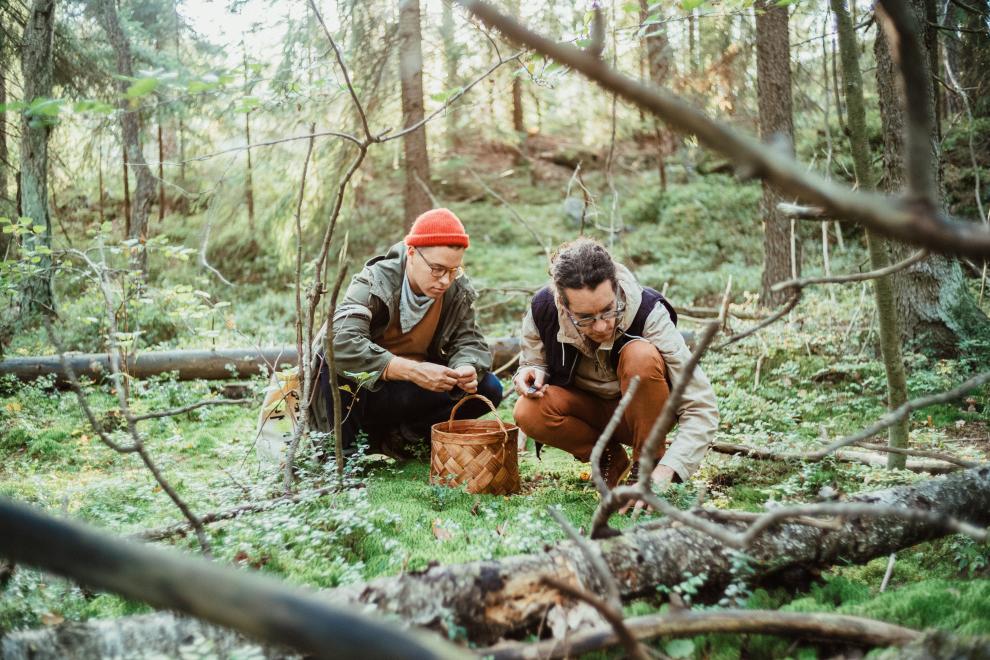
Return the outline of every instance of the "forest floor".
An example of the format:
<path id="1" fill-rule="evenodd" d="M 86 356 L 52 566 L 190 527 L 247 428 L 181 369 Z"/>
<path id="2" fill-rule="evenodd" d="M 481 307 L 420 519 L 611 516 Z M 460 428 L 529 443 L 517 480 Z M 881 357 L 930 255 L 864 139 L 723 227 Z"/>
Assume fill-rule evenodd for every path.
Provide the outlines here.
<path id="1" fill-rule="evenodd" d="M 598 500 L 586 466 L 549 447 L 538 461 L 531 447 L 521 456 L 522 493 L 513 497 L 479 496 L 427 483 L 427 462 L 365 457 L 349 462 L 346 489 L 209 526 L 216 559 L 248 566 L 301 585 L 322 588 L 448 563 L 537 551 L 564 536 L 546 510 L 556 505 L 577 528 L 586 528 Z M 822 431 L 835 438 L 872 422 L 884 412 L 885 373 L 875 353 L 876 325 L 871 292 L 862 285 L 809 291 L 790 317 L 749 339 L 706 356 L 703 365 L 719 397 L 722 441 L 790 451 L 818 446 Z M 0 493 L 126 536 L 179 522 L 178 512 L 135 456 L 114 454 L 94 436 L 72 394 L 56 390 L 43 380 L 29 386 L 0 381 Z M 612 250 L 646 284 L 663 288 L 676 305 L 713 305 L 731 276 L 738 309 L 754 312 L 761 265 L 760 188 L 716 175 L 673 182 L 667 194 L 658 193 L 653 173 L 624 172 L 617 180 L 623 198 Z M 831 568 L 811 587 L 755 586 L 738 596 L 745 607 L 860 614 L 915 628 L 937 627 L 963 634 L 990 634 L 990 548 L 956 535 L 899 552 L 889 589 L 878 592 L 888 560 Z M 539 286 L 546 277 L 544 249 L 577 234 L 579 220 L 560 203 L 567 174 L 540 182 L 529 164 L 509 166 L 509 161 L 478 170 L 530 227 L 482 189 L 440 197 L 461 216 L 473 236 L 465 267 L 482 295 L 477 305 L 482 328 L 492 337 L 515 332 L 528 298 L 508 289 Z M 253 448 L 258 409 L 207 407 L 173 418 L 148 421 L 143 428 L 151 454 L 194 511 L 204 514 L 280 495 L 281 476 L 258 462 Z M 228 306 L 196 293 L 211 284 L 191 263 L 177 270 L 159 266 L 156 309 L 139 311 L 150 342 L 163 346 L 253 345 L 257 341 L 292 341 L 291 286 L 242 285 L 220 292 Z M 757 461 L 711 453 L 692 482 L 674 487 L 668 496 L 681 507 L 691 506 L 702 492 L 716 506 L 759 511 L 767 501 L 815 501 L 825 487 L 843 496 L 923 479 L 924 475 L 827 460 L 813 464 Z M 18 568 L 0 595 L 0 630 L 143 612 L 147 607 L 106 594 L 96 594 L 33 570 Z M 943 450 L 978 461 L 990 455 L 990 389 L 984 388 L 971 401 L 934 406 L 912 415 L 911 447 Z M 707 635 L 665 647 L 674 657 L 816 657 L 836 650 L 764 636 Z M 131 385 L 132 404 L 137 412 L 175 407 L 207 397 L 219 384 L 158 377 Z M 911 396 L 944 390 L 962 381 L 979 365 L 907 352 Z M 61 333 L 74 348 L 88 349 L 100 323 L 95 296 L 87 293 L 67 299 Z M 855 272 L 866 262 L 861 235 L 847 229 L 843 249 L 832 243 L 832 272 Z M 321 464 L 308 452 L 301 461 L 299 491 L 310 491 L 335 483 L 334 463 Z M 98 417 L 119 425 L 115 398 L 104 385 L 89 385 L 86 392 Z M 822 272 L 820 233 L 806 234 L 806 273 Z M 602 201 L 588 223 L 592 234 L 609 243 L 610 211 Z M 42 335 L 29 333 L 14 339 L 9 355 L 45 352 Z M 662 594 L 627 606 L 629 614 L 641 614 L 664 606 Z M 699 566 L 678 589 L 689 603 L 705 567 Z M 194 537 L 178 537 L 165 542 L 195 552 Z M 515 396 L 509 394 L 498 412 L 509 420 Z M 731 330 L 740 332 L 754 322 L 732 319 Z M 267 383 L 259 376 L 249 386 L 257 394 Z M 352 250 L 376 239 L 356 236 Z M 698 329 L 700 323 L 684 318 L 681 328 Z M 447 163 L 438 175 L 459 165 Z"/>

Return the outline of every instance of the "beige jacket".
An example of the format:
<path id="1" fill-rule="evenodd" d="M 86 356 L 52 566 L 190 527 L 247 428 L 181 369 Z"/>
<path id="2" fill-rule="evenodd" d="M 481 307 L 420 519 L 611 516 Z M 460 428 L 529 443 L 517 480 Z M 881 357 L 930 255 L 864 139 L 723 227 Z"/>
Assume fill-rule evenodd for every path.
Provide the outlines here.
<path id="1" fill-rule="evenodd" d="M 660 463 L 672 468 L 684 482 L 697 470 L 715 436 L 720 421 L 714 392 L 705 374 L 697 366 L 678 409 L 678 429 Z M 602 398 L 615 399 L 620 397 L 619 379 L 608 358 L 613 342 L 603 343 L 593 352 L 563 311 L 563 307 L 558 300 L 557 305 L 560 320 L 557 338 L 560 342 L 575 345 L 580 355 L 575 371 L 575 386 Z M 690 352 L 663 304 L 658 303 L 645 322 L 643 338 L 658 348 L 666 363 L 668 382 L 677 383 L 684 377 L 684 368 L 690 357 Z M 522 323 L 522 354 L 519 368 L 534 367 L 547 371 L 545 351 L 530 308 Z M 618 328 L 627 328 L 632 324 L 642 300 L 642 288 L 630 271 L 623 266 L 617 265 L 620 297 L 626 302 L 626 310 Z"/>

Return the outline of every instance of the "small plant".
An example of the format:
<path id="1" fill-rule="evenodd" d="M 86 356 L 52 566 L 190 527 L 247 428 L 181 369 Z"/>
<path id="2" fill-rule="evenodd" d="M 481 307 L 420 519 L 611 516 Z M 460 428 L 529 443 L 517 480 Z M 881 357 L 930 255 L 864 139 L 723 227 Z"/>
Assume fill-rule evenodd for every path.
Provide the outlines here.
<path id="1" fill-rule="evenodd" d="M 708 578 L 708 574 L 705 572 L 694 574 L 686 570 L 683 575 L 685 579 L 680 583 L 672 587 L 661 585 L 657 587 L 657 592 L 661 594 L 666 595 L 673 593 L 679 595 L 686 605 L 690 605 L 693 598 L 698 595 L 700 590 L 704 585 Z"/>

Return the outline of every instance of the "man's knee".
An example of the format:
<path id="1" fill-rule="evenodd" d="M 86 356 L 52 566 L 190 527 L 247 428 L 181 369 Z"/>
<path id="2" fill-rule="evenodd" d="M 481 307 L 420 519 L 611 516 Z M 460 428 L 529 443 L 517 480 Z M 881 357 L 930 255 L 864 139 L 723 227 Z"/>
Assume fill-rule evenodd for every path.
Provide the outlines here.
<path id="1" fill-rule="evenodd" d="M 639 376 L 641 380 L 661 378 L 665 378 L 665 364 L 662 356 L 657 348 L 649 342 L 644 340 L 634 340 L 625 345 L 620 352 L 619 363 L 619 372 L 628 379 L 634 376 Z"/>
<path id="2" fill-rule="evenodd" d="M 498 407 L 503 398 L 503 392 L 502 385 L 497 376 L 490 371 L 479 383 L 477 392 L 490 400 L 495 407 Z"/>

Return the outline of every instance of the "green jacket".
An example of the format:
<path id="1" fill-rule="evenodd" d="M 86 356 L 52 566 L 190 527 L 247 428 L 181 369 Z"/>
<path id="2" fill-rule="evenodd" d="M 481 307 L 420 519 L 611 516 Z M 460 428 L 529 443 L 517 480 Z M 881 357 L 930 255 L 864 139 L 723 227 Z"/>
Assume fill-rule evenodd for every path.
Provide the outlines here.
<path id="1" fill-rule="evenodd" d="M 363 386 L 375 391 L 383 385 L 378 380 L 394 355 L 376 343 L 381 338 L 398 308 L 406 257 L 405 244 L 400 242 L 390 248 L 386 254 L 369 260 L 361 272 L 354 276 L 333 317 L 334 339 L 333 346 L 337 373 L 344 376 L 346 372 L 366 372 L 374 374 Z M 454 368 L 467 365 L 473 366 L 481 379 L 491 369 L 491 355 L 488 343 L 477 327 L 473 305 L 477 295 L 465 276 L 454 281 L 443 297 L 443 305 L 436 333 L 428 350 L 427 360 Z"/>

